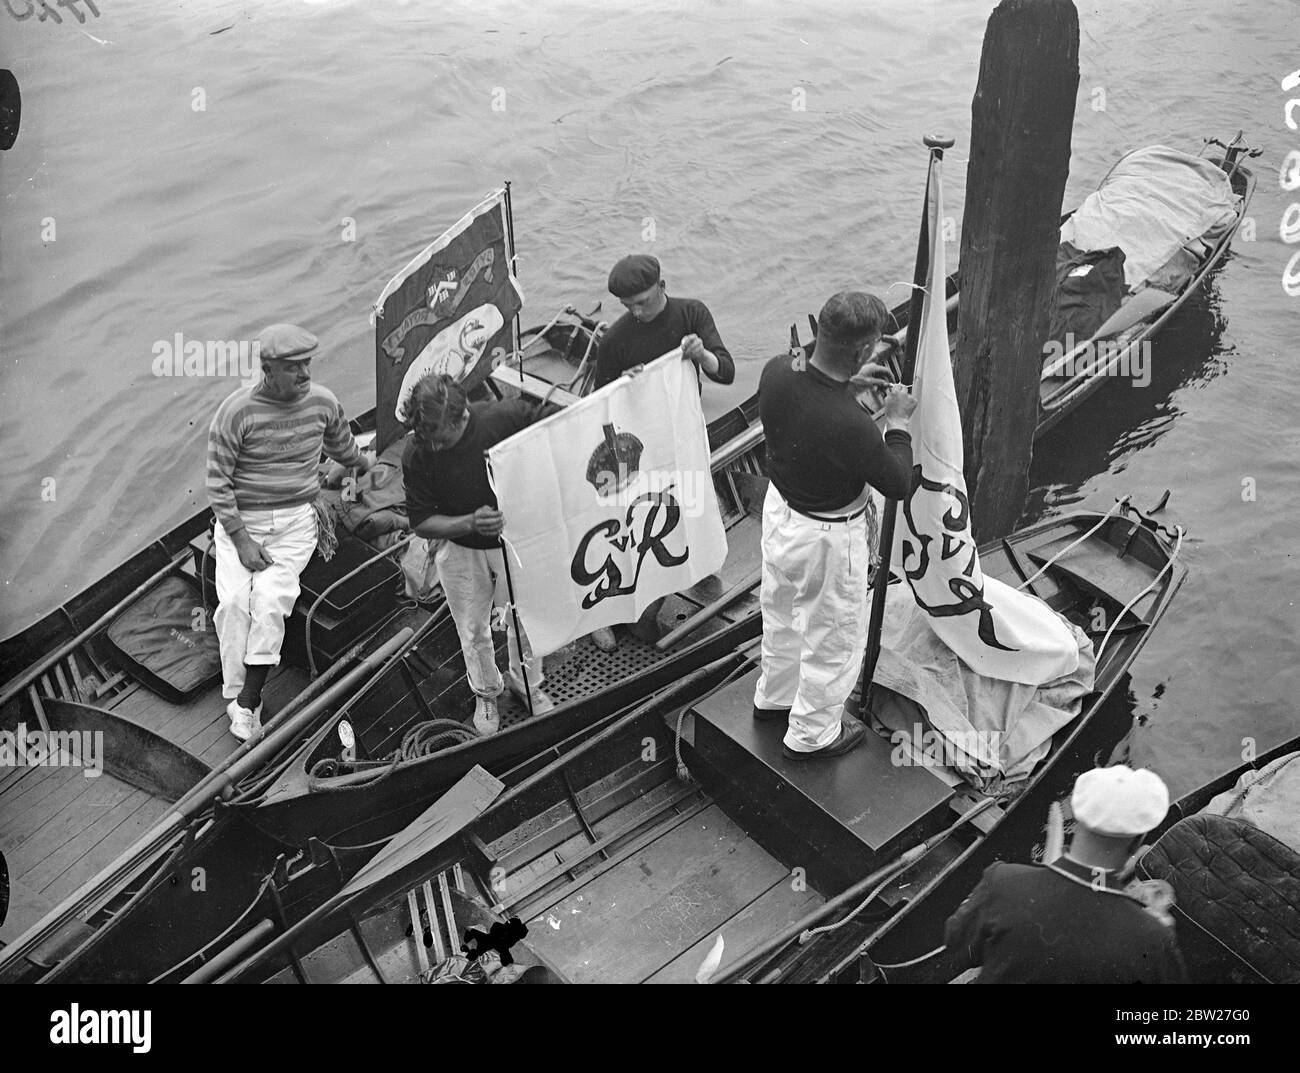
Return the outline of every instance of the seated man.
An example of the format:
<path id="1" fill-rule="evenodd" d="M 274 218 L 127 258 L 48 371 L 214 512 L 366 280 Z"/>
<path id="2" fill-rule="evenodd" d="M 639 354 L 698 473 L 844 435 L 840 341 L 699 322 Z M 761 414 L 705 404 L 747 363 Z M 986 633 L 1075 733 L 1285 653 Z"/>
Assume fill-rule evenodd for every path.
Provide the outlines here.
<path id="1" fill-rule="evenodd" d="M 360 452 L 337 397 L 328 389 L 311 381 L 311 362 L 319 347 L 315 336 L 301 327 L 275 323 L 256 336 L 263 376 L 258 385 L 236 389 L 218 408 L 209 428 L 206 489 L 216 520 L 214 539 L 218 606 L 214 618 L 220 646 L 224 695 L 229 701 L 230 732 L 243 741 L 260 730 L 261 693 L 271 667 L 279 663 L 284 624 L 299 595 L 299 576 L 317 547 L 317 511 L 313 508 L 320 491 L 318 467 L 322 451 L 337 462 L 366 472 L 373 458 Z"/>
<path id="2" fill-rule="evenodd" d="M 1173 929 L 1126 892 L 1118 877 L 1145 834 L 1162 822 L 1170 803 L 1166 786 L 1156 773 L 1119 766 L 1086 771 L 1075 783 L 1071 804 L 1077 826 L 1066 854 L 1043 866 L 996 862 L 987 868 L 978 886 L 946 923 L 945 944 L 967 966 L 982 965 L 978 983 L 1185 983 L 1185 972 Z"/>
<path id="3" fill-rule="evenodd" d="M 540 406 L 518 399 L 468 404 L 464 389 L 450 375 L 430 373 L 417 382 L 406 405 L 405 425 L 415 434 L 402 455 L 409 521 L 413 531 L 420 536 L 441 541 L 435 560 L 441 585 L 460 637 L 469 683 L 477 698 L 473 726 L 482 735 L 494 734 L 499 728 L 498 698 L 504 686 L 496 662 L 491 627 L 493 608 L 509 608 L 501 536 L 505 522 L 488 480 L 485 451 L 538 419 Z M 510 689 L 522 697 L 530 693 L 535 714 L 555 707 L 540 687 L 543 681 L 542 660 L 533 656 L 525 633 L 521 637 L 528 677 L 527 688 L 520 667 L 519 646 L 514 637 L 514 615 L 507 610 L 504 617 L 507 634 Z"/>
<path id="4" fill-rule="evenodd" d="M 609 273 L 608 288 L 627 310 L 601 338 L 598 349 L 593 387 L 598 389 L 681 346 L 683 357 L 696 365 L 697 383 L 700 369 L 712 381 L 725 385 L 734 382 L 735 364 L 719 335 L 708 307 L 700 299 L 668 297 L 657 258 L 640 253 L 622 258 Z M 657 616 L 664 602 L 663 597 L 650 605 L 630 631 L 649 644 L 658 639 Z M 591 634 L 594 643 L 604 651 L 611 651 L 618 645 L 612 629 L 602 627 Z"/>

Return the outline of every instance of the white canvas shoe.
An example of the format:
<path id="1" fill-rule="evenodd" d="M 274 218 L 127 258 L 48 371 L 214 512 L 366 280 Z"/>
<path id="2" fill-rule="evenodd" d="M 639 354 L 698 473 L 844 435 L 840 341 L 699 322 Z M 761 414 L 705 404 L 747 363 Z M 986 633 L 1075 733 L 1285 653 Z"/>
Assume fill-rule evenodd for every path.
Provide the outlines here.
<path id="1" fill-rule="evenodd" d="M 532 686 L 531 691 L 531 696 L 534 714 L 542 714 L 555 708 L 555 704 L 547 694 L 538 686 Z M 512 670 L 507 675 L 509 688 L 526 706 L 528 702 L 524 681 L 521 675 Z"/>
<path id="2" fill-rule="evenodd" d="M 488 736 L 496 733 L 499 729 L 499 714 L 495 698 L 479 696 L 476 699 L 476 706 L 472 724 L 475 730 L 482 736 Z"/>
<path id="3" fill-rule="evenodd" d="M 230 701 L 227 709 L 227 713 L 230 719 L 230 731 L 238 740 L 245 741 L 261 730 L 260 717 L 263 706 L 260 702 L 255 710 L 250 710 L 240 705 L 237 699 Z"/>

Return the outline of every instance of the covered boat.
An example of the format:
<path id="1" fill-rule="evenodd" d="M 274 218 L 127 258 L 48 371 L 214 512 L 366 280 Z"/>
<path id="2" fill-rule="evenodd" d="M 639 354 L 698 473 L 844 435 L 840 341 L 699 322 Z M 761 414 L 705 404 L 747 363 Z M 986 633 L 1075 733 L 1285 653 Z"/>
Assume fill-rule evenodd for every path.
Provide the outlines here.
<path id="1" fill-rule="evenodd" d="M 1056 292 L 1040 383 L 1040 411 L 1034 437 L 1041 436 L 1087 401 L 1110 380 L 1148 381 L 1151 342 L 1177 310 L 1205 284 L 1214 268 L 1222 262 L 1247 211 L 1257 181 L 1243 161 L 1260 153 L 1244 146 L 1241 132 L 1229 143 L 1207 141 L 1223 150 L 1222 155 L 1196 156 L 1163 146 L 1140 147 L 1121 158 L 1082 205 L 1062 216 Z M 960 299 L 960 269 L 948 278 L 949 317 L 955 326 Z M 897 319 L 896 341 L 902 343 L 907 331 L 906 316 Z M 870 409 L 877 401 L 864 393 L 862 403 Z"/>

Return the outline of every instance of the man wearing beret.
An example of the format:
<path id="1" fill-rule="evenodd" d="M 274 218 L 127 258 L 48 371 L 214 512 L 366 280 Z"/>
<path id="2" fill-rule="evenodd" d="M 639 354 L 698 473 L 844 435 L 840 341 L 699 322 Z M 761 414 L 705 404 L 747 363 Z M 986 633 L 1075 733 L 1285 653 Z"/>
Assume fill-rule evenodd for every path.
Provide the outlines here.
<path id="1" fill-rule="evenodd" d="M 884 366 L 866 362 L 880 339 L 889 314 L 880 298 L 856 291 L 834 294 L 821 309 L 813 354 L 782 354 L 768 361 L 759 379 L 759 410 L 766 436 L 766 470 L 770 480 L 763 510 L 760 601 L 763 627 L 760 676 L 754 693 L 754 719 L 787 723 L 783 752 L 787 759 L 803 761 L 840 756 L 862 742 L 865 726 L 842 713 L 862 663 L 867 632 L 866 604 L 870 558 L 879 539 L 871 489 L 902 500 L 910 489 L 912 462 L 909 420 L 916 403 L 906 391 L 889 383 Z M 859 407 L 848 383 L 856 375 L 858 382 L 889 389 L 879 416 L 885 432 Z"/>
<path id="2" fill-rule="evenodd" d="M 216 519 L 215 540 L 217 607 L 214 619 L 220 646 L 224 695 L 233 735 L 243 741 L 260 731 L 261 693 L 271 668 L 279 663 L 284 624 L 299 595 L 299 576 L 317 547 L 319 464 L 322 451 L 337 463 L 366 472 L 373 457 L 361 454 L 338 400 L 330 390 L 312 381 L 311 364 L 319 349 L 315 335 L 298 326 L 281 323 L 262 330 L 256 340 L 263 376 L 257 384 L 234 391 L 218 408 L 209 428 L 206 491 Z"/>
<path id="3" fill-rule="evenodd" d="M 735 370 L 733 359 L 723 344 L 707 306 L 699 299 L 668 297 L 657 258 L 642 253 L 622 258 L 609 273 L 608 288 L 621 302 L 628 311 L 612 325 L 599 342 L 594 385 L 596 389 L 612 382 L 624 373 L 681 347 L 684 357 L 695 364 L 710 380 L 723 385 L 734 382 Z"/>
<path id="4" fill-rule="evenodd" d="M 698 384 L 700 369 L 712 381 L 725 385 L 734 382 L 735 368 L 733 359 L 720 338 L 708 307 L 699 299 L 668 297 L 657 258 L 639 253 L 618 260 L 608 276 L 608 288 L 628 310 L 599 340 L 593 388 L 599 388 L 680 347 L 684 358 L 695 364 Z M 663 598 L 654 601 L 631 627 L 633 634 L 649 644 L 658 639 L 658 614 L 663 605 Z M 592 632 L 593 642 L 603 651 L 613 651 L 618 645 L 612 629 L 605 627 Z"/>
<path id="5" fill-rule="evenodd" d="M 1075 782 L 1071 802 L 1076 828 L 1067 853 L 1042 867 L 996 862 L 986 869 L 980 883 L 946 923 L 945 944 L 966 966 L 981 965 L 978 983 L 1179 983 L 1187 980 L 1172 925 L 1162 921 L 1126 890 L 1119 876 L 1146 834 L 1162 821 L 1170 804 L 1167 788 L 1157 774 L 1120 765 L 1086 772 Z"/>

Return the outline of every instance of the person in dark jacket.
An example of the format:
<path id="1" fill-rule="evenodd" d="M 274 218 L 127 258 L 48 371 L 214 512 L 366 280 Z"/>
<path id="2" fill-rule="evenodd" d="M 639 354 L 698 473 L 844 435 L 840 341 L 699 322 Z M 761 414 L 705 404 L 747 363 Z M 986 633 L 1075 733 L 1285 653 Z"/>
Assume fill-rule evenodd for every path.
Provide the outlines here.
<path id="1" fill-rule="evenodd" d="M 1077 826 L 1067 853 L 1043 866 L 996 862 L 988 867 L 976 888 L 946 923 L 945 943 L 964 966 L 981 966 L 978 983 L 1077 983 L 1114 984 L 1187 982 L 1173 927 L 1145 908 L 1118 877 L 1145 834 L 1160 823 L 1168 808 L 1168 792 L 1161 778 L 1150 771 L 1117 766 L 1085 772 L 1075 783 L 1071 803 Z"/>

